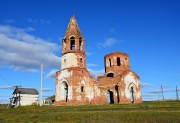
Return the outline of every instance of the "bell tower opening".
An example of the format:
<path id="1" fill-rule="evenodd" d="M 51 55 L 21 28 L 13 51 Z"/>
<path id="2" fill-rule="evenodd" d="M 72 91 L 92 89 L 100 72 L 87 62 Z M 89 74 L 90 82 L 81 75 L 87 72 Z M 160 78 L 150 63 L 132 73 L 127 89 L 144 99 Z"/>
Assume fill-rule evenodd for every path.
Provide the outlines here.
<path id="1" fill-rule="evenodd" d="M 82 51 L 82 38 L 80 36 L 79 41 L 79 50 Z"/>
<path id="2" fill-rule="evenodd" d="M 75 39 L 76 38 L 72 37 L 70 39 L 71 50 L 75 50 Z"/>
<path id="3" fill-rule="evenodd" d="M 111 68 L 111 59 L 109 59 L 109 65 Z"/>
<path id="4" fill-rule="evenodd" d="M 117 66 L 120 66 L 121 64 L 120 58 L 118 56 L 117 58 Z"/>

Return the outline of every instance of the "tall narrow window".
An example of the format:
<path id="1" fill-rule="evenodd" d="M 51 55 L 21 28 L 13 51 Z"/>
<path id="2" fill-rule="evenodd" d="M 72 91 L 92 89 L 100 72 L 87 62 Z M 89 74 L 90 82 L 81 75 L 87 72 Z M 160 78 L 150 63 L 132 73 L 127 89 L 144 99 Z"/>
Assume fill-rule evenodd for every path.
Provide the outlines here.
<path id="1" fill-rule="evenodd" d="M 121 58 L 117 57 L 117 66 L 120 66 L 121 64 L 120 59 Z"/>
<path id="2" fill-rule="evenodd" d="M 111 68 L 111 59 L 109 59 L 109 65 Z"/>
<path id="3" fill-rule="evenodd" d="M 81 93 L 85 92 L 84 91 L 84 86 L 81 86 Z"/>
<path id="4" fill-rule="evenodd" d="M 71 46 L 71 50 L 75 50 L 75 38 L 73 37 L 70 38 Z"/>
<path id="5" fill-rule="evenodd" d="M 82 58 L 80 58 L 80 62 L 82 62 Z"/>
<path id="6" fill-rule="evenodd" d="M 82 38 L 80 36 L 79 41 L 79 50 L 82 50 Z"/>

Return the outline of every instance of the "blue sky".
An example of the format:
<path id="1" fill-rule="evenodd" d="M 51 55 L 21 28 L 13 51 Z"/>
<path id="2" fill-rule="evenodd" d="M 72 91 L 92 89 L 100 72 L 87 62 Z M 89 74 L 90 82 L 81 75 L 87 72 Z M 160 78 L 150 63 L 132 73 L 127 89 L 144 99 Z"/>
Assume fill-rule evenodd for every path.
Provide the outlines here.
<path id="1" fill-rule="evenodd" d="M 82 33 L 85 39 L 85 45 L 87 56 L 87 67 L 93 76 L 103 75 L 104 71 L 104 57 L 105 55 L 114 51 L 118 51 L 128 53 L 130 57 L 131 70 L 135 72 L 140 76 L 142 89 L 143 100 L 156 100 L 161 97 L 160 89 L 161 83 L 165 92 L 165 99 L 175 98 L 175 90 L 176 84 L 180 90 L 180 6 L 180 0 L 60 0 L 15 0 L 1 0 L 0 3 L 0 103 L 4 103 L 8 101 L 11 96 L 13 91 L 12 86 L 30 87 L 39 89 L 40 73 L 39 73 L 42 56 L 44 60 L 43 85 L 43 94 L 44 98 L 55 94 L 55 71 L 60 70 L 61 48 L 61 41 L 64 36 L 69 20 L 72 15 L 75 15 Z"/>

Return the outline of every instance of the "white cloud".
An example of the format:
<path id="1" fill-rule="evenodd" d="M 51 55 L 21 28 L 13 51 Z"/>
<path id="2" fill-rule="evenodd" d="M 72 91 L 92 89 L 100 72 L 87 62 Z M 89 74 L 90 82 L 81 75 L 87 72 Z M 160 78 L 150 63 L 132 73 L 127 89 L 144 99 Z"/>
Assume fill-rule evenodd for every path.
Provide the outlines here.
<path id="1" fill-rule="evenodd" d="M 109 38 L 105 39 L 106 40 L 102 43 L 99 43 L 99 47 L 102 48 L 110 47 L 111 46 L 115 44 L 116 42 L 117 44 L 117 39 L 113 38 Z"/>
<path id="2" fill-rule="evenodd" d="M 0 89 L 15 89 L 15 86 L 0 86 Z"/>
<path id="3" fill-rule="evenodd" d="M 97 67 L 99 65 L 95 64 L 89 63 L 88 62 L 87 67 Z"/>
<path id="4" fill-rule="evenodd" d="M 46 78 L 51 79 L 55 79 L 56 77 L 56 72 L 59 70 L 51 70 L 46 76 Z"/>
<path id="5" fill-rule="evenodd" d="M 27 33 L 27 29 L 15 28 L 16 27 L 6 26 L 0 25 L 0 64 L 3 65 L 8 66 L 16 70 L 33 72 L 39 70 L 42 59 L 43 57 L 44 65 L 44 69 L 46 69 L 59 68 L 60 64 L 60 57 L 56 56 L 53 52 L 57 52 L 60 48 L 61 47 L 54 43 L 50 43 L 50 42 L 35 36 L 31 35 Z"/>
<path id="6" fill-rule="evenodd" d="M 153 85 L 149 83 L 141 83 L 141 88 L 149 87 Z"/>
<path id="7" fill-rule="evenodd" d="M 162 89 L 155 89 L 157 90 L 153 90 L 148 93 L 162 93 Z M 170 89 L 172 90 L 168 89 L 163 89 L 163 92 L 175 92 L 177 90 Z"/>
<path id="8" fill-rule="evenodd" d="M 49 24 L 50 22 L 51 21 L 45 20 L 41 18 L 40 21 L 42 24 Z"/>
<path id="9" fill-rule="evenodd" d="M 99 76 L 105 75 L 104 74 L 104 69 L 100 70 L 96 70 L 88 69 L 88 70 L 90 73 L 92 77 L 97 78 Z"/>
<path id="10" fill-rule="evenodd" d="M 142 94 L 143 97 L 147 97 L 154 96 L 153 94 Z"/>
<path id="11" fill-rule="evenodd" d="M 38 19 L 26 18 L 26 20 L 30 23 L 38 23 L 45 24 L 49 24 L 51 22 L 48 20 L 46 20 L 42 18 Z"/>
<path id="12" fill-rule="evenodd" d="M 87 57 L 88 56 L 92 55 L 92 53 L 88 52 L 86 52 Z"/>
<path id="13" fill-rule="evenodd" d="M 49 91 L 47 92 L 52 91 L 54 90 L 50 88 L 49 88 L 42 88 L 42 91 L 46 92 Z"/>
<path id="14" fill-rule="evenodd" d="M 105 41 L 101 43 L 98 44 L 98 47 L 101 48 L 105 48 L 110 47 L 116 44 L 117 43 L 123 43 L 124 41 L 123 40 L 119 41 L 117 39 L 113 38 L 108 38 L 106 39 L 105 40 Z"/>

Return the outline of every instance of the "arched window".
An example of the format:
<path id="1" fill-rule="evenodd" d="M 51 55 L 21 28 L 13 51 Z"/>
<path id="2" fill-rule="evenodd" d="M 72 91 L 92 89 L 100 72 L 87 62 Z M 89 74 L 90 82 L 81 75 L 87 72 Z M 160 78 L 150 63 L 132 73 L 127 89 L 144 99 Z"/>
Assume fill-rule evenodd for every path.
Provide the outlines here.
<path id="1" fill-rule="evenodd" d="M 121 64 L 120 58 L 118 56 L 117 58 L 117 66 L 120 66 Z"/>
<path id="2" fill-rule="evenodd" d="M 108 77 L 114 77 L 114 73 L 109 73 L 105 76 Z"/>
<path id="3" fill-rule="evenodd" d="M 80 62 L 82 62 L 82 58 L 80 58 Z"/>
<path id="4" fill-rule="evenodd" d="M 109 65 L 111 68 L 111 59 L 109 59 Z"/>
<path id="5" fill-rule="evenodd" d="M 81 93 L 84 93 L 84 86 L 81 86 Z"/>
<path id="6" fill-rule="evenodd" d="M 79 49 L 81 52 L 82 48 L 82 38 L 80 36 L 79 41 Z"/>
<path id="7" fill-rule="evenodd" d="M 73 37 L 70 38 L 70 44 L 71 42 L 70 46 L 71 44 L 71 50 L 75 50 L 75 38 Z"/>

